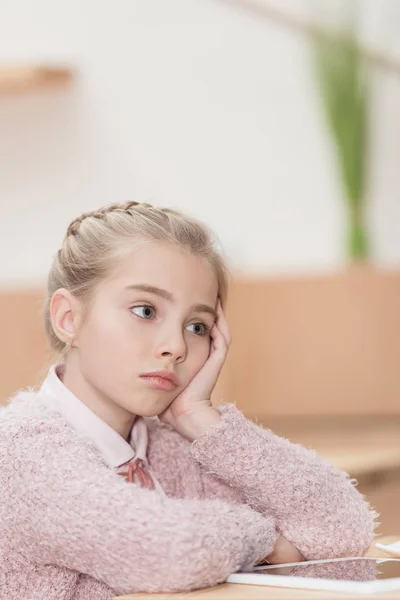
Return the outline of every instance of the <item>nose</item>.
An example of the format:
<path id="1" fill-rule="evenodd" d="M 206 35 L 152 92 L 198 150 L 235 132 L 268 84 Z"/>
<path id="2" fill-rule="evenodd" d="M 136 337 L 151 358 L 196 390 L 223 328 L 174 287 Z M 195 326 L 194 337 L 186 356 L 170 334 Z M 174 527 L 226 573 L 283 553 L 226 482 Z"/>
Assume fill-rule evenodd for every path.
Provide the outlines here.
<path id="1" fill-rule="evenodd" d="M 156 356 L 160 359 L 168 359 L 172 362 L 182 362 L 185 360 L 187 352 L 187 346 L 182 331 L 175 331 L 173 332 L 169 331 L 164 333 L 163 337 L 158 342 L 156 349 Z"/>

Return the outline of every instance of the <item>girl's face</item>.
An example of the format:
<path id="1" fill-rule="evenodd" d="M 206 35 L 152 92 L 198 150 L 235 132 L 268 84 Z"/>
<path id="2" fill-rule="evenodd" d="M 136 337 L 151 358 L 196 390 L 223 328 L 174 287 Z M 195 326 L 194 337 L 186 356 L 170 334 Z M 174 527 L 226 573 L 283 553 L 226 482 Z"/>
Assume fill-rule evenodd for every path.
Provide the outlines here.
<path id="1" fill-rule="evenodd" d="M 160 414 L 190 382 L 207 360 L 210 350 L 210 331 L 215 321 L 215 310 L 217 305 L 218 287 L 216 277 L 211 267 L 200 259 L 175 246 L 153 242 L 141 245 L 129 256 L 121 260 L 111 277 L 101 285 L 92 300 L 89 313 L 75 337 L 75 345 L 82 376 L 103 398 L 134 414 L 145 416 L 154 416 Z M 174 372 L 179 379 L 179 385 L 172 391 L 165 391 L 151 387 L 140 375 L 164 369 Z"/>

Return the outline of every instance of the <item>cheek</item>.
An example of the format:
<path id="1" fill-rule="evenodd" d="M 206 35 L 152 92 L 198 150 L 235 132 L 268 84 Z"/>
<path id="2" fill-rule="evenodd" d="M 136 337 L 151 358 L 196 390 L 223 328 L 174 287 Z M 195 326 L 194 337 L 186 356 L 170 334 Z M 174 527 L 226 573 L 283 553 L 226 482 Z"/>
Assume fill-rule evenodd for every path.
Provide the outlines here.
<path id="1" fill-rule="evenodd" d="M 123 319 L 119 318 L 110 311 L 108 317 L 106 310 L 101 313 L 92 316 L 91 320 L 83 325 L 80 338 L 80 343 L 83 353 L 96 355 L 100 361 L 101 357 L 112 362 L 114 358 L 117 359 L 126 353 L 132 352 L 132 343 L 135 338 L 131 333 L 129 326 L 129 319 L 127 324 Z"/>
<path id="2" fill-rule="evenodd" d="M 209 336 L 208 338 L 202 339 L 196 342 L 190 350 L 190 370 L 192 374 L 191 377 L 193 377 L 203 366 L 209 357 L 211 344 Z"/>
<path id="3" fill-rule="evenodd" d="M 98 345 L 99 349 L 106 349 L 114 344 L 116 339 L 121 336 L 119 334 L 119 327 L 116 322 L 112 323 L 109 319 L 96 318 L 98 319 L 87 325 L 89 325 L 84 333 L 85 342 L 95 347 Z"/>

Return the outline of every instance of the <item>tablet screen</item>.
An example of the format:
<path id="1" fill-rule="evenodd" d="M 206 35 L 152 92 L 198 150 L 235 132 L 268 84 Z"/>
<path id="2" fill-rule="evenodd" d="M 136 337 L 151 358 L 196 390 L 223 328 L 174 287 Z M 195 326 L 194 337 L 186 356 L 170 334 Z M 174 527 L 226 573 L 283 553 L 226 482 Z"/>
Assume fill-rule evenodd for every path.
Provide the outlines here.
<path id="1" fill-rule="evenodd" d="M 253 571 L 234 573 L 226 579 L 227 583 L 235 583 L 323 590 L 375 593 L 386 591 L 400 590 L 400 559 L 392 558 L 352 557 L 346 558 L 326 559 L 281 565 L 267 565 L 260 567 L 255 567 Z"/>
<path id="2" fill-rule="evenodd" d="M 308 564 L 305 562 L 296 566 L 285 566 L 275 565 L 267 566 L 254 572 L 274 575 L 280 575 L 329 579 L 355 581 L 372 581 L 381 579 L 400 578 L 400 559 L 372 559 L 363 558 L 361 559 L 347 559 Z"/>

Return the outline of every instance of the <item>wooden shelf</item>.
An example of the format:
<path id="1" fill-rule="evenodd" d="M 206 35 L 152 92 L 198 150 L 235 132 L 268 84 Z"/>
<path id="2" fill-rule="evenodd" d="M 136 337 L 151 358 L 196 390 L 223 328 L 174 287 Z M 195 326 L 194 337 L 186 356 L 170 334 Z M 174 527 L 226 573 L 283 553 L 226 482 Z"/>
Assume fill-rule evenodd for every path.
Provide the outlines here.
<path id="1" fill-rule="evenodd" d="M 0 94 L 11 93 L 20 93 L 52 87 L 57 87 L 62 86 L 68 83 L 72 80 L 73 75 L 71 70 L 63 67 L 31 65 L 19 66 L 0 66 Z"/>

